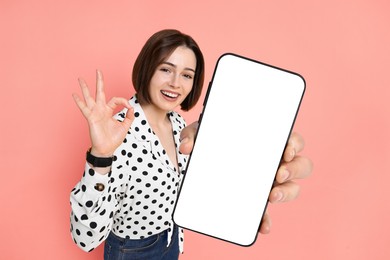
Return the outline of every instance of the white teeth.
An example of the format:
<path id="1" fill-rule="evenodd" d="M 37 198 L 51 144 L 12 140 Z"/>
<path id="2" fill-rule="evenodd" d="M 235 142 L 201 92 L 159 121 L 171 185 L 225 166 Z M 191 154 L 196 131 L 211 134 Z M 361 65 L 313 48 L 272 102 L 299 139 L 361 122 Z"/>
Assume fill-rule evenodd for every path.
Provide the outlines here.
<path id="1" fill-rule="evenodd" d="M 179 95 L 174 93 L 162 91 L 161 90 L 162 94 L 163 94 L 169 97 L 173 98 L 177 98 L 178 96 Z"/>

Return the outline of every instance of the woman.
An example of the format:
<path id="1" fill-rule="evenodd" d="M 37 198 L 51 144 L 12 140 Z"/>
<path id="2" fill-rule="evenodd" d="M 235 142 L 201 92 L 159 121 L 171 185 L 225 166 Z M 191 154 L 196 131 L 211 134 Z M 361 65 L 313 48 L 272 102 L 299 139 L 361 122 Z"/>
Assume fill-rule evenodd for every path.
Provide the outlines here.
<path id="1" fill-rule="evenodd" d="M 84 100 L 73 94 L 75 101 L 88 122 L 92 147 L 87 151 L 87 161 L 82 179 L 71 192 L 71 231 L 75 243 L 85 251 L 91 251 L 105 240 L 105 259 L 177 259 L 183 243 L 182 230 L 175 226 L 171 217 L 176 200 L 179 184 L 187 162 L 187 155 L 192 149 L 197 123 L 187 127 L 182 117 L 174 110 L 178 105 L 184 110 L 189 110 L 195 105 L 201 94 L 204 77 L 204 61 L 202 53 L 197 44 L 191 37 L 176 30 L 164 30 L 154 34 L 146 43 L 138 56 L 133 69 L 132 79 L 136 94 L 128 101 L 123 98 L 113 98 L 107 104 L 105 99 L 102 74 L 97 70 L 96 100 L 92 98 L 85 82 L 80 79 L 80 84 Z M 303 148 L 303 140 L 297 135 L 292 135 L 285 156 L 286 161 L 280 168 L 276 179 L 282 184 L 274 187 L 269 201 L 283 201 L 295 198 L 298 193 L 298 186 L 290 180 L 296 177 L 304 177 L 311 172 L 311 163 L 307 158 L 294 156 Z M 267 215 L 261 227 L 261 233 L 269 233 L 270 222 Z M 112 118 L 113 110 L 118 106 L 124 106 L 123 110 Z"/>

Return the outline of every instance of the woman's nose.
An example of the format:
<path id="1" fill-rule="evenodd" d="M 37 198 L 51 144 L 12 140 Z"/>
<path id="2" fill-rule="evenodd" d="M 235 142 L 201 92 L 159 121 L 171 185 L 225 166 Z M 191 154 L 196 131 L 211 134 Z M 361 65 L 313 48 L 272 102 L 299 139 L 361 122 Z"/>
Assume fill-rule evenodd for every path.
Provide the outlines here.
<path id="1" fill-rule="evenodd" d="M 170 83 L 171 86 L 176 88 L 180 86 L 179 75 L 175 74 L 172 74 L 171 78 Z"/>

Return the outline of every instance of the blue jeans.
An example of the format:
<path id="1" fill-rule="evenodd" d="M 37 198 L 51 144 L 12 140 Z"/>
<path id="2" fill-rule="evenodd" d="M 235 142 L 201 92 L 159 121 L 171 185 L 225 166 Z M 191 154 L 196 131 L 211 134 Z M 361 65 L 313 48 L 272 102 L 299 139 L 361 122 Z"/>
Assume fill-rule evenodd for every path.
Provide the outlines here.
<path id="1" fill-rule="evenodd" d="M 112 231 L 105 241 L 104 254 L 104 260 L 131 260 L 135 259 L 142 260 L 140 259 L 155 260 L 177 260 L 179 256 L 178 229 L 175 225 L 172 239 L 168 248 L 167 245 L 167 240 L 168 232 L 167 230 L 155 235 L 149 237 L 144 239 L 127 239 L 116 236 Z"/>

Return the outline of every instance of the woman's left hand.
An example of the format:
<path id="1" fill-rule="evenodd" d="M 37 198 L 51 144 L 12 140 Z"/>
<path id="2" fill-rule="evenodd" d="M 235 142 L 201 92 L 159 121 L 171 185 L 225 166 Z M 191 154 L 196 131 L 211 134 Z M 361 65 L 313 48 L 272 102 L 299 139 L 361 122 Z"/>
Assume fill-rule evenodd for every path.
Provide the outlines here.
<path id="1" fill-rule="evenodd" d="M 304 147 L 304 140 L 300 134 L 293 132 L 290 137 L 283 156 L 283 160 L 278 170 L 275 183 L 270 193 L 269 200 L 272 203 L 288 202 L 297 198 L 299 194 L 300 187 L 294 180 L 306 178 L 311 174 L 313 166 L 312 161 L 308 158 L 297 154 L 302 151 Z M 182 130 L 181 135 L 181 140 L 180 151 L 185 154 L 191 154 L 198 125 L 198 122 L 194 122 Z M 271 220 L 267 211 L 264 215 L 260 230 L 260 233 L 265 234 L 269 234 L 271 227 Z"/>

